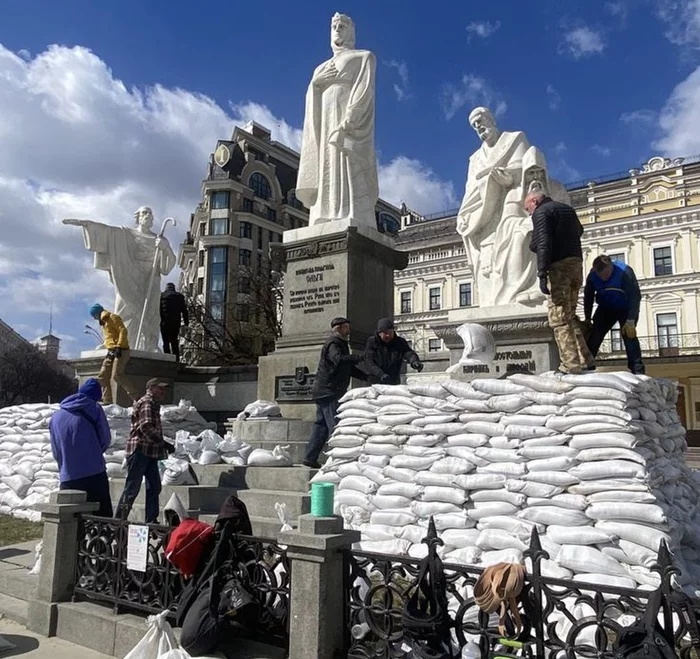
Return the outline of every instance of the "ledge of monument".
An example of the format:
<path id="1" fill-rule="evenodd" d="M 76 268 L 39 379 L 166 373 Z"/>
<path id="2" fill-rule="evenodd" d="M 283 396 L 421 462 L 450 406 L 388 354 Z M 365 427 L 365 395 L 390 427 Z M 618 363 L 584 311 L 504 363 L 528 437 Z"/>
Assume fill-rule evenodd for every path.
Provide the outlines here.
<path id="1" fill-rule="evenodd" d="M 464 323 L 479 323 L 493 321 L 520 320 L 542 318 L 547 316 L 547 310 L 544 304 L 530 306 L 521 304 L 513 303 L 513 304 L 484 307 L 470 307 L 457 309 L 453 309 L 448 312 L 448 322 L 453 323 L 457 322 Z"/>
<path id="2" fill-rule="evenodd" d="M 143 360 L 148 360 L 164 362 L 170 362 L 174 363 L 176 359 L 174 355 L 157 352 L 150 352 L 138 350 L 130 350 L 130 360 L 138 359 Z M 81 351 L 80 356 L 81 359 L 103 359 L 107 353 L 106 349 Z"/>
<path id="3" fill-rule="evenodd" d="M 362 235 L 391 249 L 396 249 L 396 244 L 393 238 L 385 234 L 379 232 L 376 228 L 368 226 L 354 219 L 336 220 L 319 223 L 313 225 L 292 230 L 288 230 L 283 233 L 283 243 L 286 245 L 314 239 L 339 235 L 346 233 L 348 229 L 352 228 L 356 229 L 358 234 Z"/>

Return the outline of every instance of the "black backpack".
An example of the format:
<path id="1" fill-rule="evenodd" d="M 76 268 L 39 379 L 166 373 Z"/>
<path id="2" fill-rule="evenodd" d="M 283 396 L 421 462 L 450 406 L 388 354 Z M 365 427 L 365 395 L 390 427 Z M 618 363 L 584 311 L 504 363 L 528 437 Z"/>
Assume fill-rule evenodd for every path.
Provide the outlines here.
<path id="1" fill-rule="evenodd" d="M 658 623 L 658 614 L 661 608 L 663 594 L 660 588 L 651 593 L 644 614 L 636 619 L 634 623 L 622 629 L 619 634 L 614 648 L 616 659 L 676 659 L 677 655 L 675 651 L 673 638 L 669 638 L 666 632 Z"/>

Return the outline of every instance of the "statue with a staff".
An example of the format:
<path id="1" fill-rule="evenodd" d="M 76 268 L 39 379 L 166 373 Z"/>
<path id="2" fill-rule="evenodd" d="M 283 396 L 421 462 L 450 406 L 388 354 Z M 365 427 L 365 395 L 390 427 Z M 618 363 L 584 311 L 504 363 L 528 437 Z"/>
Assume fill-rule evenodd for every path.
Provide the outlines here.
<path id="1" fill-rule="evenodd" d="M 131 349 L 157 352 L 159 336 L 159 308 L 161 277 L 170 273 L 176 263 L 176 257 L 164 233 L 167 223 L 176 224 L 172 217 L 164 220 L 160 233 L 156 235 L 152 230 L 154 220 L 151 208 L 143 206 L 134 213 L 137 228 L 118 227 L 88 220 L 68 219 L 63 220 L 64 224 L 82 227 L 86 248 L 94 253 L 94 268 L 108 272 L 116 294 L 114 312 L 123 319 L 128 332 Z"/>

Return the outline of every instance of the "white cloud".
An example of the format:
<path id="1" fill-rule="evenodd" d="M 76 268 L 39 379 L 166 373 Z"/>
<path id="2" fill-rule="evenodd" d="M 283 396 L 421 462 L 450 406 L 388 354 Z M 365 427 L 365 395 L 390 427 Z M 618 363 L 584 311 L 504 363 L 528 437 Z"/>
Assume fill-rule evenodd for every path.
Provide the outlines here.
<path id="1" fill-rule="evenodd" d="M 647 125 L 652 123 L 657 119 L 657 114 L 655 111 L 648 109 L 641 109 L 622 113 L 620 116 L 620 122 L 630 125 Z"/>
<path id="2" fill-rule="evenodd" d="M 471 109 L 477 106 L 487 106 L 492 110 L 495 116 L 501 116 L 507 111 L 507 105 L 499 93 L 494 91 L 484 78 L 471 74 L 465 74 L 459 83 L 447 83 L 443 85 L 440 96 L 440 102 L 446 119 L 451 120 L 463 107 L 467 106 Z"/>
<path id="3" fill-rule="evenodd" d="M 590 148 L 594 153 L 603 157 L 609 157 L 612 151 L 610 147 L 605 146 L 597 144 L 593 144 Z"/>
<path id="4" fill-rule="evenodd" d="M 394 83 L 393 88 L 398 100 L 400 101 L 413 97 L 409 90 L 409 77 L 408 68 L 406 62 L 401 60 L 392 60 L 385 62 L 387 67 L 395 69 L 401 82 L 399 83 Z"/>
<path id="5" fill-rule="evenodd" d="M 623 27 L 626 25 L 629 11 L 629 8 L 625 0 L 617 0 L 610 2 L 606 2 L 604 6 L 605 11 L 613 17 L 618 18 L 620 22 L 620 26 Z"/>
<path id="6" fill-rule="evenodd" d="M 422 214 L 427 214 L 453 207 L 457 205 L 457 199 L 452 183 L 441 180 L 430 168 L 423 165 L 420 161 L 402 156 L 398 156 L 388 164 L 379 167 L 379 178 L 380 196 L 395 205 L 400 205 L 402 201 L 406 203 L 408 207 Z"/>
<path id="7" fill-rule="evenodd" d="M 548 99 L 548 104 L 551 110 L 556 111 L 560 106 L 561 100 L 561 96 L 552 84 L 547 84 L 546 91 Z"/>
<path id="8" fill-rule="evenodd" d="M 654 144 L 655 148 L 660 149 L 663 154 L 669 156 L 688 156 L 700 154 L 700 89 L 700 66 L 683 81 L 676 86 L 663 108 L 659 116 L 659 126 L 661 130 L 661 136 Z"/>
<path id="9" fill-rule="evenodd" d="M 469 23 L 466 28 L 468 35 L 468 41 L 471 41 L 472 37 L 476 36 L 480 38 L 487 38 L 493 35 L 496 31 L 500 29 L 501 24 L 498 20 L 493 23 L 489 21 L 474 21 Z"/>
<path id="10" fill-rule="evenodd" d="M 558 155 L 565 153 L 568 149 L 567 145 L 562 141 L 560 141 L 555 145 L 554 150 L 554 152 Z"/>
<path id="11" fill-rule="evenodd" d="M 602 54 L 606 46 L 602 33 L 587 26 L 581 26 L 570 30 L 564 36 L 564 40 L 560 45 L 560 52 L 565 52 L 575 59 L 579 59 L 597 54 Z"/>
<path id="12" fill-rule="evenodd" d="M 659 17 L 666 25 L 665 37 L 675 45 L 700 48 L 700 0 L 657 0 L 657 13 Z"/>
<path id="13" fill-rule="evenodd" d="M 287 123 L 286 121 L 275 116 L 268 107 L 251 101 L 240 104 L 232 104 L 230 109 L 234 112 L 232 119 L 235 124 L 240 126 L 249 121 L 254 121 L 271 130 L 272 139 L 280 142 L 297 151 L 301 150 L 302 131 L 300 128 L 296 128 Z"/>

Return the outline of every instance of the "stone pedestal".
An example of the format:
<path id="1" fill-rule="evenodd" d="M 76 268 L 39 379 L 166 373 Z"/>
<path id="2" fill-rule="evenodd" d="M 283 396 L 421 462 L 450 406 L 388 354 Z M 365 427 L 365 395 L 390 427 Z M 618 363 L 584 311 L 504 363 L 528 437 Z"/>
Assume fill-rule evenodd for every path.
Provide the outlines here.
<path id="1" fill-rule="evenodd" d="M 378 318 L 392 316 L 394 303 L 394 271 L 406 268 L 408 255 L 395 249 L 394 240 L 374 229 L 337 221 L 285 232 L 281 257 L 285 263 L 282 337 L 277 342 L 275 352 L 259 360 L 258 398 L 278 401 L 285 417 L 311 419 L 315 416 L 310 394 L 321 348 L 329 333 L 331 320 L 338 316 L 348 317 L 352 325 L 350 344 L 353 351 L 362 351 L 368 337 L 374 333 Z"/>
<path id="2" fill-rule="evenodd" d="M 339 656 L 343 649 L 345 619 L 342 587 L 344 580 L 344 567 L 343 552 L 361 539 L 359 531 L 344 531 L 342 517 L 321 518 L 302 514 L 298 519 L 298 530 L 279 534 L 278 543 L 288 546 L 287 553 L 291 563 L 290 635 L 289 659 L 333 659 Z"/>
<path id="3" fill-rule="evenodd" d="M 149 379 L 156 377 L 170 384 L 166 394 L 165 404 L 173 403 L 173 385 L 177 376 L 178 368 L 174 355 L 141 351 L 131 350 L 126 369 L 126 373 L 134 383 L 138 391 L 145 393 L 146 383 Z M 106 350 L 82 351 L 80 359 L 72 360 L 71 363 L 75 368 L 81 384 L 90 377 L 97 377 L 107 352 Z M 132 403 L 125 391 L 112 382 L 113 400 L 118 404 L 128 408 Z"/>
<path id="4" fill-rule="evenodd" d="M 497 348 L 494 363 L 486 365 L 463 366 L 453 377 L 466 380 L 490 377 L 500 377 L 510 372 L 529 371 L 537 374 L 556 369 L 559 364 L 558 350 L 547 320 L 547 312 L 544 306 L 532 307 L 516 304 L 493 307 L 476 307 L 449 311 L 447 323 L 433 327 L 450 351 L 450 365 L 457 364 L 463 352 L 463 344 L 456 331 L 459 326 L 465 323 L 477 323 L 484 326 L 493 334 Z"/>

